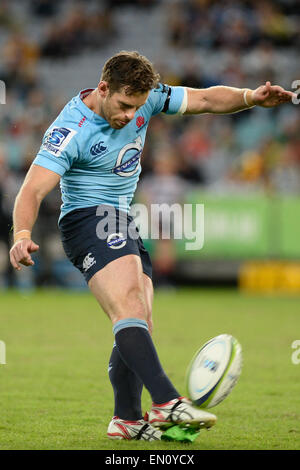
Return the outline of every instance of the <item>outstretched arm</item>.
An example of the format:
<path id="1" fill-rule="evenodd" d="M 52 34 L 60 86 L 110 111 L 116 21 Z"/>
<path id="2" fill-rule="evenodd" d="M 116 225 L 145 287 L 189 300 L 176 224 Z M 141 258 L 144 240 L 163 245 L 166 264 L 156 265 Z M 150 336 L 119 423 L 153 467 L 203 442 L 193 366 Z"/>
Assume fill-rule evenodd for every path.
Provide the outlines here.
<path id="1" fill-rule="evenodd" d="M 237 88 L 224 86 L 216 86 L 205 89 L 197 89 L 187 88 L 187 108 L 184 114 L 196 114 L 205 113 L 222 114 L 233 113 L 247 109 L 255 105 L 266 107 L 272 107 L 289 102 L 296 96 L 293 92 L 287 91 L 281 87 L 276 85 L 272 86 L 270 82 L 266 82 L 266 84 L 261 86 L 254 90 Z"/>

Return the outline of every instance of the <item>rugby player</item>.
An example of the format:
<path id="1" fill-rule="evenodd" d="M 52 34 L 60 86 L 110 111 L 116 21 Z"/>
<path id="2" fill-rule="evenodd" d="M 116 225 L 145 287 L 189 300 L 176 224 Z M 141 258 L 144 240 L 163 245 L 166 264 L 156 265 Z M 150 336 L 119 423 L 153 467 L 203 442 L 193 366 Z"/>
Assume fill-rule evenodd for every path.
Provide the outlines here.
<path id="1" fill-rule="evenodd" d="M 43 199 L 60 181 L 62 200 L 61 213 L 58 222 L 64 249 L 69 259 L 82 273 L 91 291 L 112 322 L 115 340 L 109 363 L 109 375 L 114 393 L 114 415 L 108 427 L 107 436 L 116 439 L 128 439 L 157 440 L 161 438 L 161 428 L 177 423 L 208 428 L 216 423 L 216 415 L 193 407 L 191 402 L 179 393 L 164 372 L 152 340 L 152 306 L 153 294 L 151 261 L 129 211 L 141 170 L 140 161 L 150 118 L 159 113 L 175 114 L 234 113 L 256 106 L 270 107 L 291 101 L 294 94 L 268 82 L 254 90 L 220 86 L 198 89 L 162 84 L 150 60 L 134 51 L 121 51 L 109 59 L 104 65 L 98 86 L 93 89 L 84 89 L 67 104 L 46 132 L 41 147 L 28 172 L 16 199 L 13 214 L 14 243 L 10 251 L 10 262 L 18 272 L 22 266 L 32 266 L 34 262 L 31 255 L 40 248 L 30 237 Z M 143 385 L 149 391 L 153 404 L 151 410 L 143 417 L 141 406 L 141 396 Z"/>

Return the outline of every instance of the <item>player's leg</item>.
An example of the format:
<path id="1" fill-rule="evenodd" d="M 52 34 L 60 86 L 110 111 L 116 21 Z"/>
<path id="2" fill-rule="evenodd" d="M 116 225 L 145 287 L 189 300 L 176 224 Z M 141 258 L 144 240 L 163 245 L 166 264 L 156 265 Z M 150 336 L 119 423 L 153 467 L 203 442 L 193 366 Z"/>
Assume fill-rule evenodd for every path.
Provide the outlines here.
<path id="1" fill-rule="evenodd" d="M 109 375 L 114 393 L 114 417 L 111 421 L 108 432 L 109 437 L 115 437 L 116 435 L 121 439 L 124 432 L 124 424 L 127 433 L 132 433 L 132 430 L 136 431 L 142 428 L 147 423 L 143 420 L 142 413 L 141 400 L 143 387 L 143 383 L 136 374 L 129 369 L 122 359 L 115 344 L 110 358 L 109 367 Z M 151 278 L 147 275 L 143 273 L 145 298 L 146 302 L 148 328 L 152 333 L 152 313 L 153 287 Z M 159 439 L 160 435 L 156 432 L 149 435 L 152 427 L 148 427 L 148 434 L 143 438 L 152 439 Z M 141 425 L 133 425 L 134 420 L 141 420 Z M 126 427 L 126 422 L 130 423 Z M 116 416 L 124 418 L 116 418 Z"/>
<path id="2" fill-rule="evenodd" d="M 129 369 L 122 359 L 116 346 L 116 344 L 114 344 L 109 363 L 109 377 L 113 388 L 115 405 L 113 414 L 127 420 L 138 420 L 142 418 L 141 398 L 143 386 L 143 383 L 137 375 Z M 153 290 L 152 281 L 150 277 L 144 274 L 143 274 L 145 298 L 147 313 L 147 320 L 149 331 L 152 334 L 152 312 Z"/>
<path id="3" fill-rule="evenodd" d="M 116 343 L 120 356 L 126 365 L 139 377 L 150 393 L 154 404 L 149 414 L 149 423 L 159 427 L 176 423 L 188 423 L 200 427 L 210 427 L 215 423 L 216 417 L 209 413 L 195 409 L 187 399 L 181 397 L 168 378 L 161 365 L 151 338 L 147 323 L 147 311 L 141 261 L 137 255 L 128 255 L 113 261 L 106 267 L 94 275 L 89 283 L 90 288 L 104 310 L 112 320 Z M 118 286 L 115 292 L 116 279 L 118 279 Z"/>
<path id="4" fill-rule="evenodd" d="M 144 275 L 142 269 L 141 259 L 135 255 L 127 255 L 113 261 L 95 274 L 89 282 L 89 288 L 112 321 L 116 344 L 121 357 L 125 363 L 142 381 L 150 393 L 155 403 L 163 403 L 179 396 L 179 394 L 172 384 L 163 370 L 158 357 L 149 332 L 147 320 L 148 315 L 147 304 L 145 296 Z M 151 298 L 148 292 L 148 299 Z"/>
<path id="5" fill-rule="evenodd" d="M 151 279 L 142 273 L 140 277 L 141 267 L 140 258 L 135 255 L 130 255 L 111 262 L 97 274 L 93 276 L 89 283 L 90 288 L 104 310 L 112 319 L 113 323 L 117 323 L 119 318 L 126 318 L 126 313 L 128 309 L 146 324 L 152 328 L 152 307 L 153 289 Z M 115 343 L 110 359 L 109 374 L 114 391 L 115 405 L 114 417 L 110 423 L 108 429 L 108 437 L 116 439 L 133 439 L 156 440 L 161 438 L 161 432 L 142 419 L 141 398 L 143 383 L 140 377 L 128 366 L 121 356 L 119 349 Z M 132 291 L 135 291 L 129 281 L 134 271 L 133 282 L 137 285 L 136 302 L 131 299 Z M 118 282 L 123 288 L 113 289 L 116 282 L 116 273 L 118 273 Z M 134 325 L 129 328 L 131 332 Z M 110 297 L 113 292 L 113 299 Z M 117 302 L 118 297 L 121 303 Z"/>
<path id="6" fill-rule="evenodd" d="M 152 280 L 149 276 L 144 273 L 143 272 L 144 290 L 145 300 L 146 304 L 147 316 L 147 320 L 149 332 L 152 336 L 153 326 L 152 310 L 153 300 L 153 287 Z"/>
<path id="7" fill-rule="evenodd" d="M 198 428 L 200 422 L 201 426 L 209 428 L 211 426 L 216 423 L 216 417 L 212 414 L 199 411 L 193 408 L 188 400 L 184 397 L 180 397 L 180 401 L 176 399 L 162 405 L 153 404 L 151 409 L 147 417 L 149 423 L 155 426 L 164 428 L 171 424 L 172 426 L 172 421 L 179 421 L 188 422 Z M 144 273 L 144 283 L 145 297 L 148 315 L 148 322 L 149 330 L 153 328 L 152 312 L 153 298 L 153 285 L 151 277 Z M 148 257 L 144 254 L 142 257 L 142 262 L 145 269 L 149 273 Z"/>
<path id="8" fill-rule="evenodd" d="M 125 420 L 138 420 L 143 418 L 141 403 L 141 399 L 143 384 L 139 377 L 131 370 L 127 366 L 122 359 L 115 343 L 114 343 L 109 362 L 109 367 L 108 369 L 110 381 L 114 392 L 114 416 L 117 416 Z"/>
<path id="9" fill-rule="evenodd" d="M 122 359 L 117 348 L 115 342 L 114 344 L 109 363 L 109 376 L 114 392 L 114 415 L 120 417 L 125 420 L 139 420 L 143 418 L 142 413 L 141 400 L 143 384 L 139 377 L 131 370 L 127 366 Z M 149 319 L 152 313 L 151 290 L 148 293 L 150 286 L 146 279 L 145 282 L 145 292 L 147 291 L 146 299 L 147 317 Z"/>
<path id="10" fill-rule="evenodd" d="M 188 422 L 198 428 L 200 422 L 203 427 L 210 427 L 217 421 L 215 416 L 192 408 L 190 403 L 185 397 L 180 397 L 180 399 L 171 400 L 170 402 L 161 405 L 153 404 L 151 410 L 147 415 L 148 422 L 154 426 L 162 427 L 163 428 L 173 424 L 172 421 L 179 421 Z M 149 330 L 153 328 L 152 312 L 153 298 L 153 285 L 151 277 L 144 273 L 144 283 L 145 297 L 148 315 L 148 322 Z M 149 273 L 149 268 L 146 255 L 145 254 L 142 258 L 143 265 Z"/>

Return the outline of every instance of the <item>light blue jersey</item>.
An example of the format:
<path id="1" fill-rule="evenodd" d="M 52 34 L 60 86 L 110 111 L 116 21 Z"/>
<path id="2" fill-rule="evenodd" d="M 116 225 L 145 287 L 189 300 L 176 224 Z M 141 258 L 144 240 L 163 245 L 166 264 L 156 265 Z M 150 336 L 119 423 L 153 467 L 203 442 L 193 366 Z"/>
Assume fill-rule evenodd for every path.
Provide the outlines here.
<path id="1" fill-rule="evenodd" d="M 113 129 L 106 120 L 88 108 L 82 100 L 90 93 L 92 89 L 83 90 L 67 104 L 45 133 L 42 145 L 33 163 L 46 168 L 61 176 L 60 183 L 63 203 L 61 207 L 60 219 L 69 212 L 75 209 L 105 204 L 113 205 L 119 209 L 128 212 L 137 184 L 141 170 L 140 162 L 148 125 L 151 117 L 161 112 L 169 114 L 183 113 L 186 108 L 186 89 L 182 87 L 171 87 L 160 84 L 158 88 L 150 91 L 147 101 L 135 114 L 134 118 L 125 126 L 121 129 Z"/>

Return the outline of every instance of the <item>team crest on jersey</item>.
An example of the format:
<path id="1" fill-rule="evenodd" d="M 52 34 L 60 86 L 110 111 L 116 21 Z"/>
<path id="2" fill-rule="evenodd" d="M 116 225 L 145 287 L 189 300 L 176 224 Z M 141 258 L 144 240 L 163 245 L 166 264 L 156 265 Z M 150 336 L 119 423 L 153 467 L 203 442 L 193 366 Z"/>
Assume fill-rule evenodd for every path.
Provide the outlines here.
<path id="1" fill-rule="evenodd" d="M 144 127 L 147 123 L 149 121 L 145 121 L 145 118 L 142 116 L 138 116 L 136 119 L 136 125 L 138 129 L 136 130 L 136 134 L 137 133 L 144 128 Z"/>
<path id="2" fill-rule="evenodd" d="M 44 140 L 42 144 L 42 149 L 46 150 L 50 153 L 56 156 L 60 156 L 62 152 L 66 147 L 72 138 L 77 132 L 73 129 L 62 127 L 52 127 L 46 134 Z"/>
<path id="3" fill-rule="evenodd" d="M 136 119 L 136 124 L 139 129 L 143 124 L 144 124 L 145 120 L 143 116 L 138 116 Z"/>
<path id="4" fill-rule="evenodd" d="M 91 147 L 90 150 L 91 155 L 95 156 L 99 156 L 103 154 L 107 151 L 107 146 L 101 145 L 105 142 L 101 141 Z"/>

